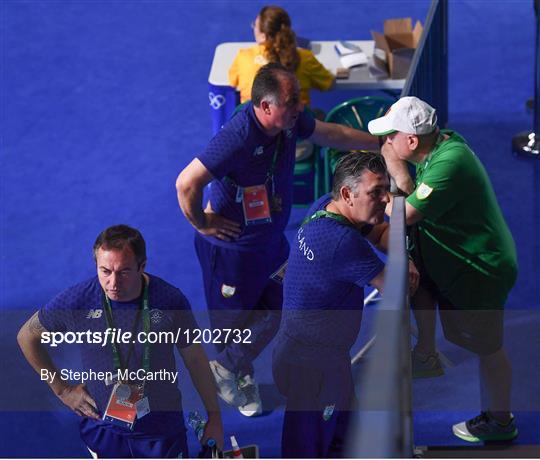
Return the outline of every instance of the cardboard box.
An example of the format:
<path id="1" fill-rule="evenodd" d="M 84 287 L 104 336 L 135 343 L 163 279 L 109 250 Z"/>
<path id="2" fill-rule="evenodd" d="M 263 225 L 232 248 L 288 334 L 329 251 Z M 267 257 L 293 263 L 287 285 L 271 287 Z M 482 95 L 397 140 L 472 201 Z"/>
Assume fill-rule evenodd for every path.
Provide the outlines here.
<path id="1" fill-rule="evenodd" d="M 379 67 L 385 69 L 391 78 L 396 79 L 406 78 L 411 61 L 424 29 L 418 20 L 413 30 L 411 18 L 401 18 L 399 19 L 389 19 L 384 21 L 384 34 L 374 31 L 370 31 L 375 42 L 374 59 L 374 63 Z"/>

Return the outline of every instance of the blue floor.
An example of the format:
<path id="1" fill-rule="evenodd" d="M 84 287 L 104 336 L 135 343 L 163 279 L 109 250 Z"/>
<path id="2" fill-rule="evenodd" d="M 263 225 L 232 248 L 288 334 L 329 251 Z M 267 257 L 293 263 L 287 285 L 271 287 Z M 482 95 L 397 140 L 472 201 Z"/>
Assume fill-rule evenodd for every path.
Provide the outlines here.
<path id="1" fill-rule="evenodd" d="M 174 184 L 178 172 L 207 144 L 212 132 L 207 92 L 207 79 L 215 46 L 223 41 L 251 41 L 250 25 L 263 1 L 86 1 L 80 0 L 4 1 L 0 2 L 2 56 L 0 186 L 0 362 L 3 370 L 0 380 L 0 457 L 87 457 L 78 437 L 76 416 L 69 414 L 26 364 L 15 342 L 16 332 L 25 319 L 58 291 L 94 274 L 90 248 L 99 230 L 122 221 L 140 229 L 148 242 L 149 271 L 180 287 L 190 300 L 202 325 L 207 324 L 200 273 L 192 243 L 192 230 L 177 207 Z M 540 254 L 540 162 L 510 155 L 511 136 L 532 127 L 532 115 L 526 112 L 524 103 L 533 93 L 535 23 L 532 0 L 452 0 L 449 9 L 449 125 L 463 134 L 486 166 L 518 248 L 520 275 L 508 302 L 506 341 L 514 368 L 513 401 L 520 428 L 519 444 L 540 444 L 539 357 L 540 295 L 538 261 Z M 440 348 L 455 364 L 443 378 L 413 384 L 415 442 L 420 445 L 461 445 L 451 434 L 450 424 L 478 412 L 478 383 L 474 358 L 440 339 Z M 290 12 L 297 35 L 320 40 L 370 38 L 370 30 L 381 30 L 384 18 L 408 16 L 424 20 L 430 3 L 426 1 L 289 1 L 279 2 Z M 259 444 L 262 457 L 279 457 L 283 402 L 272 383 L 270 369 L 271 345 L 255 364 L 267 413 L 264 417 L 249 420 L 223 406 L 226 435 L 235 434 L 241 444 Z M 333 93 L 314 95 L 314 105 L 327 110 L 355 94 Z M 186 408 L 201 408 L 187 376 L 180 381 Z M 302 210 L 294 210 L 287 236 L 291 237 L 302 216 Z M 357 348 L 369 337 L 369 309 Z M 56 358 L 71 363 L 77 358 L 67 350 Z M 190 452 L 195 453 L 195 440 L 190 433 Z"/>

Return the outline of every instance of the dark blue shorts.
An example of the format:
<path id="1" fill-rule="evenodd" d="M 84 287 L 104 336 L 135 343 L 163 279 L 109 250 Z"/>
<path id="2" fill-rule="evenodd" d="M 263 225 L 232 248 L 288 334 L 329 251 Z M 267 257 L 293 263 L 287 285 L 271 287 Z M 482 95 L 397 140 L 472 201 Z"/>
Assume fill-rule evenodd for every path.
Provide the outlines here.
<path id="1" fill-rule="evenodd" d="M 282 286 L 274 281 L 270 280 L 270 276 L 288 259 L 289 247 L 285 238 L 272 247 L 263 247 L 254 252 L 242 251 L 226 248 L 211 243 L 196 232 L 195 237 L 195 247 L 202 271 L 205 294 L 207 305 L 210 310 L 240 310 L 244 309 L 251 310 L 259 306 L 281 308 L 282 296 Z"/>
<path id="2" fill-rule="evenodd" d="M 288 243 L 284 237 L 278 244 L 271 247 L 262 247 L 260 251 L 254 252 L 239 251 L 212 244 L 196 233 L 194 243 L 202 270 L 205 294 L 212 329 L 235 329 L 243 331 L 241 337 L 246 338 L 249 333 L 249 341 L 234 343 L 235 335 L 231 334 L 228 341 L 214 344 L 218 354 L 217 361 L 226 368 L 240 376 L 253 374 L 253 361 L 275 336 L 280 324 L 283 295 L 283 285 L 269 278 L 287 260 L 289 249 Z"/>

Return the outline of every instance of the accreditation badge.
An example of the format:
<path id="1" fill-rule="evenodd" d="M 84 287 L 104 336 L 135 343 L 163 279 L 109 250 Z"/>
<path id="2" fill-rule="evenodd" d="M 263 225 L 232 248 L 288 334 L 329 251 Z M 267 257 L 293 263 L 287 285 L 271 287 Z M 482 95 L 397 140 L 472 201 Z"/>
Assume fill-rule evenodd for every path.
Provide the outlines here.
<path id="1" fill-rule="evenodd" d="M 137 419 L 142 417 L 150 412 L 148 397 L 144 395 L 144 384 L 134 384 L 122 382 L 117 382 L 112 389 L 111 394 L 102 420 L 107 421 L 124 428 L 132 430 Z"/>
<path id="2" fill-rule="evenodd" d="M 242 198 L 245 223 L 245 226 L 263 224 L 272 222 L 268 195 L 265 185 L 257 185 L 255 186 L 247 187 L 243 188 L 243 200 Z"/>

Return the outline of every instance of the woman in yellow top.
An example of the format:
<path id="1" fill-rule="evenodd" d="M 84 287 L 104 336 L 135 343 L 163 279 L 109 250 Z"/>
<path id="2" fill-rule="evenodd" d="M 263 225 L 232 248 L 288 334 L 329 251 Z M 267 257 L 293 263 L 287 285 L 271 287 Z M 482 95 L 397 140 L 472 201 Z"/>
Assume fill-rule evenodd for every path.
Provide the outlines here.
<path id="1" fill-rule="evenodd" d="M 279 62 L 291 71 L 295 73 L 299 81 L 301 101 L 306 105 L 310 104 L 309 89 L 314 88 L 323 91 L 330 89 L 334 81 L 334 75 L 327 70 L 315 57 L 311 50 L 296 47 L 296 37 L 291 27 L 290 17 L 284 9 L 276 6 L 266 6 L 261 9 L 253 25 L 254 35 L 257 45 L 239 51 L 229 71 L 229 84 L 239 90 L 242 103 L 251 99 L 251 89 L 255 75 L 259 68 L 269 62 Z"/>

